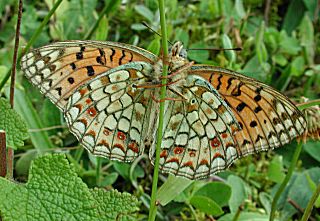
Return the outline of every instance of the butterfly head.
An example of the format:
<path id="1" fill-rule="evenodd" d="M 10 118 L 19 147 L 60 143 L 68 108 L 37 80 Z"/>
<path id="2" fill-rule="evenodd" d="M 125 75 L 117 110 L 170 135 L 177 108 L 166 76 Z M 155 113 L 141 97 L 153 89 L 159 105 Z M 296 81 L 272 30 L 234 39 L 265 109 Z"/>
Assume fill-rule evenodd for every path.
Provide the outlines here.
<path id="1" fill-rule="evenodd" d="M 183 46 L 182 42 L 178 41 L 173 44 L 173 45 L 169 50 L 172 57 L 180 57 L 186 59 L 187 57 L 187 53 L 186 49 L 183 48 Z"/>

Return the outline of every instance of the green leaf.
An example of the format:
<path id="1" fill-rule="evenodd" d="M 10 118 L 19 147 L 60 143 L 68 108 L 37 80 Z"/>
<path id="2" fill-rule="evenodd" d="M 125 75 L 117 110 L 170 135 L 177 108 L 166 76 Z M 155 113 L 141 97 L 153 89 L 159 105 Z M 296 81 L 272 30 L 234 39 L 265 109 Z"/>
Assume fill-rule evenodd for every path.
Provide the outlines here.
<path id="1" fill-rule="evenodd" d="M 319 162 L 320 162 L 320 147 L 319 142 L 312 142 L 310 141 L 303 145 L 305 151 L 313 158 Z"/>
<path id="2" fill-rule="evenodd" d="M 270 180 L 275 182 L 277 183 L 281 183 L 283 180 L 285 176 L 285 173 L 283 171 L 283 165 L 282 156 L 277 155 L 277 156 L 274 157 L 270 163 L 268 170 L 268 175 L 267 175 Z"/>
<path id="3" fill-rule="evenodd" d="M 228 48 L 232 48 L 232 43 L 229 37 L 227 36 L 229 35 L 223 34 L 222 39 L 223 48 L 230 49 Z M 228 60 L 233 63 L 234 61 L 235 63 L 236 57 L 235 51 L 231 50 L 225 50 L 224 52 Z"/>
<path id="4" fill-rule="evenodd" d="M 153 12 L 150 9 L 143 5 L 136 5 L 134 8 L 137 12 L 138 13 L 145 18 L 150 22 L 153 22 L 154 18 Z"/>
<path id="5" fill-rule="evenodd" d="M 282 28 L 289 34 L 299 25 L 304 15 L 305 9 L 306 9 L 304 4 L 302 0 L 292 0 L 287 10 L 283 23 Z"/>
<path id="6" fill-rule="evenodd" d="M 305 15 L 301 23 L 299 28 L 301 37 L 301 45 L 303 46 L 306 60 L 310 66 L 311 65 L 314 63 L 315 50 L 314 33 L 314 28 L 312 22 L 309 17 L 310 16 Z"/>
<path id="7" fill-rule="evenodd" d="M 281 66 L 285 66 L 288 62 L 287 58 L 282 54 L 276 53 L 278 54 L 273 55 L 272 58 L 272 59 L 275 63 L 280 65 Z"/>
<path id="8" fill-rule="evenodd" d="M 268 58 L 268 53 L 266 47 L 264 43 L 264 34 L 265 26 L 264 22 L 261 22 L 261 25 L 260 25 L 258 30 L 256 34 L 255 40 L 256 46 L 256 53 L 258 57 L 259 63 L 261 64 L 267 62 Z"/>
<path id="9" fill-rule="evenodd" d="M 27 126 L 26 123 L 15 110 L 11 109 L 11 105 L 10 104 L 6 99 L 2 98 L 0 98 L 0 130 L 4 130 L 6 133 L 6 144 L 7 146 L 15 149 L 24 145 L 23 139 L 24 140 L 28 138 Z"/>
<path id="10" fill-rule="evenodd" d="M 204 63 L 209 57 L 209 52 L 206 50 L 192 50 L 188 52 L 188 56 L 190 60 L 192 60 L 196 61 L 200 63 Z M 199 48 L 204 49 L 202 48 L 207 48 L 207 45 L 203 42 L 198 42 L 193 44 L 192 45 L 191 43 L 190 48 Z"/>
<path id="11" fill-rule="evenodd" d="M 279 42 L 280 49 L 279 52 L 282 53 L 286 53 L 292 55 L 297 55 L 300 50 L 301 52 L 301 47 L 299 42 L 296 38 L 292 37 L 289 37 L 285 31 L 281 31 L 280 33 Z"/>
<path id="12" fill-rule="evenodd" d="M 259 195 L 259 199 L 261 203 L 266 211 L 267 214 L 270 214 L 271 208 L 272 198 L 268 193 L 264 192 L 260 192 Z"/>
<path id="13" fill-rule="evenodd" d="M 238 218 L 237 217 L 237 221 L 269 221 L 269 216 L 267 215 L 254 212 L 241 212 Z M 227 214 L 222 217 L 217 220 L 219 221 L 229 221 L 234 219 L 235 214 Z M 277 220 L 276 218 L 275 220 Z"/>
<path id="14" fill-rule="evenodd" d="M 243 4 L 243 1 L 241 0 L 236 0 L 235 3 L 235 8 L 236 12 L 241 19 L 245 17 L 246 15 Z"/>
<path id="15" fill-rule="evenodd" d="M 313 181 L 308 173 L 307 172 L 306 177 L 307 179 L 310 187 L 313 192 L 315 192 L 317 188 L 317 184 Z M 320 197 L 319 195 L 315 202 L 315 207 L 318 208 L 320 207 Z"/>
<path id="16" fill-rule="evenodd" d="M 293 61 L 292 60 L 291 65 L 290 74 L 293 76 L 299 76 L 303 75 L 305 67 L 305 62 L 303 57 L 301 56 L 297 56 L 299 57 L 295 57 Z"/>
<path id="17" fill-rule="evenodd" d="M 190 200 L 190 204 L 201 211 L 206 213 L 206 214 L 215 216 L 219 216 L 223 214 L 223 210 L 222 209 L 219 205 L 209 198 L 204 196 L 193 196 Z"/>
<path id="18" fill-rule="evenodd" d="M 47 155 L 37 158 L 32 164 L 29 176 L 29 180 L 25 185 L 10 181 L 0 177 L 0 188 L 2 192 L 0 196 L 0 205 L 2 218 L 5 220 L 25 221 L 23 220 L 46 220 L 50 221 L 59 220 L 82 221 L 91 220 L 95 221 L 110 220 L 128 220 L 131 214 L 137 211 L 138 202 L 136 198 L 127 193 L 120 193 L 115 190 L 110 191 L 106 191 L 102 189 L 89 189 L 76 174 L 74 167 L 70 165 L 64 155 L 59 154 Z"/>
<path id="19" fill-rule="evenodd" d="M 40 118 L 37 112 L 34 108 L 27 94 L 22 90 L 18 88 L 16 88 L 15 93 L 15 102 L 14 106 L 16 110 L 25 120 L 27 124 L 28 128 L 35 129 L 39 129 L 44 128 L 44 127 Z M 41 130 L 37 132 L 33 132 L 29 134 L 32 142 L 36 149 L 42 152 L 46 151 L 49 148 L 55 147 L 54 146 L 51 142 L 46 131 L 41 131 Z M 8 94 L 8 91 L 6 91 L 6 94 Z"/>
<path id="20" fill-rule="evenodd" d="M 160 203 L 160 204 L 164 206 L 174 199 L 176 197 L 186 189 L 193 181 L 182 177 L 176 177 L 172 175 L 169 175 L 168 179 L 164 183 L 158 190 L 157 195 L 157 199 Z"/>
<path id="21" fill-rule="evenodd" d="M 243 180 L 239 177 L 234 175 L 230 175 L 227 180 L 227 182 L 231 187 L 232 191 L 230 200 L 229 201 L 229 206 L 232 213 L 234 213 L 238 210 L 239 206 L 243 204 L 244 200 L 247 199 L 248 195 L 245 188 L 245 184 Z"/>
<path id="22" fill-rule="evenodd" d="M 195 196 L 204 196 L 209 198 L 217 203 L 218 205 L 223 206 L 227 205 L 229 200 L 231 196 L 231 190 L 230 186 L 224 183 L 220 182 L 210 182 L 200 188 L 194 195 Z"/>
<path id="23" fill-rule="evenodd" d="M 161 38 L 155 38 L 155 39 L 151 41 L 147 48 L 147 50 L 151 52 L 156 55 L 159 55 L 161 46 L 160 39 Z"/>
<path id="24" fill-rule="evenodd" d="M 94 40 L 98 40 L 105 41 L 107 38 L 109 29 L 108 20 L 105 14 L 100 21 L 97 29 L 96 30 L 96 39 Z"/>

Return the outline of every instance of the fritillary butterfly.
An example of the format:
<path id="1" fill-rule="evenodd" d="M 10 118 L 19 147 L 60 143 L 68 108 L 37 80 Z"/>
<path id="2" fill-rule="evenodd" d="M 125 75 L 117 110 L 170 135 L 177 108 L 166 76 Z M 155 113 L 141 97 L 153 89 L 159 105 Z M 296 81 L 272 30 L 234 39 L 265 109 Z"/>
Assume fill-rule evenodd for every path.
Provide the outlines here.
<path id="1" fill-rule="evenodd" d="M 149 155 L 152 162 L 154 161 L 157 129 L 159 104 L 158 100 L 161 82 L 162 59 L 149 52 L 134 46 L 119 43 L 91 41 L 69 41 L 51 44 L 31 51 L 22 58 L 21 67 L 28 79 L 63 112 L 70 130 L 87 150 L 95 155 L 125 162 L 131 162 L 144 151 L 145 147 L 150 147 Z M 278 147 L 287 143 L 304 132 L 306 127 L 306 122 L 302 114 L 288 98 L 267 85 L 232 71 L 207 65 L 195 65 L 187 60 L 181 43 L 177 42 L 172 48 L 169 57 L 169 72 L 163 134 L 160 161 L 161 171 L 193 179 L 205 178 L 226 168 L 235 160 L 248 154 Z"/>

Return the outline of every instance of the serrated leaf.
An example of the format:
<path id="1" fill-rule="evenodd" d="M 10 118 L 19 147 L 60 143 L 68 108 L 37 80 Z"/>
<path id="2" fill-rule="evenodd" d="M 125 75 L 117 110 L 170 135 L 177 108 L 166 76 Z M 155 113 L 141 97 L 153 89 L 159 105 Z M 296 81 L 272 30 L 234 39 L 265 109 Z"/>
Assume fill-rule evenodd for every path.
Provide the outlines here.
<path id="1" fill-rule="evenodd" d="M 206 213 L 207 214 L 215 216 L 218 216 L 223 214 L 223 211 L 221 207 L 215 202 L 208 197 L 202 196 L 193 196 L 190 200 L 190 204 L 201 211 Z"/>
<path id="2" fill-rule="evenodd" d="M 28 135 L 26 123 L 25 122 L 15 110 L 11 109 L 11 107 L 9 103 L 6 99 L 2 98 L 0 98 L 0 129 L 4 130 L 6 133 L 6 143 L 8 147 L 16 148 L 24 145 L 24 144 L 23 140 L 27 139 L 29 135 Z"/>
<path id="3" fill-rule="evenodd" d="M 121 219 L 119 220 L 127 220 L 131 218 L 128 215 L 136 212 L 138 203 L 136 198 L 126 193 L 120 193 L 115 190 L 111 191 L 107 191 L 100 189 L 90 190 L 75 173 L 75 168 L 69 164 L 65 156 L 61 154 L 56 154 L 52 155 L 46 155 L 38 158 L 32 163 L 29 176 L 29 181 L 24 185 L 9 181 L 0 177 L 0 187 L 1 191 L 0 200 L 0 209 L 3 220 L 13 220 L 17 221 L 28 220 L 50 221 L 59 220 L 82 221 L 91 220 L 96 221 Z"/>

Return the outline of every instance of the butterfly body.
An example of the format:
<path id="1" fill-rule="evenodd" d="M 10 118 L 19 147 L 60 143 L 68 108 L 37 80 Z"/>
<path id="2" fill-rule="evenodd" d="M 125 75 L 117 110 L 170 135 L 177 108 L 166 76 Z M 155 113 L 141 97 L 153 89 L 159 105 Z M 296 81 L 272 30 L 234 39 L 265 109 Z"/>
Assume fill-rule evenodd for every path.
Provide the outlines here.
<path id="1" fill-rule="evenodd" d="M 306 123 L 301 113 L 285 96 L 263 83 L 228 70 L 206 65 L 195 65 L 187 59 L 181 43 L 176 43 L 172 48 L 165 62 L 148 51 L 132 46 L 120 43 L 88 41 L 73 41 L 56 43 L 31 51 L 22 58 L 22 69 L 30 81 L 44 94 L 63 111 L 68 127 L 86 149 L 95 155 L 125 162 L 130 162 L 143 153 L 146 146 L 150 146 L 149 157 L 154 162 L 157 131 L 160 91 L 162 84 L 162 64 L 167 64 L 170 72 L 167 77 L 164 121 L 160 159 L 160 170 L 193 179 L 205 178 L 228 167 L 234 160 L 251 153 L 275 148 L 287 143 L 304 132 Z"/>

